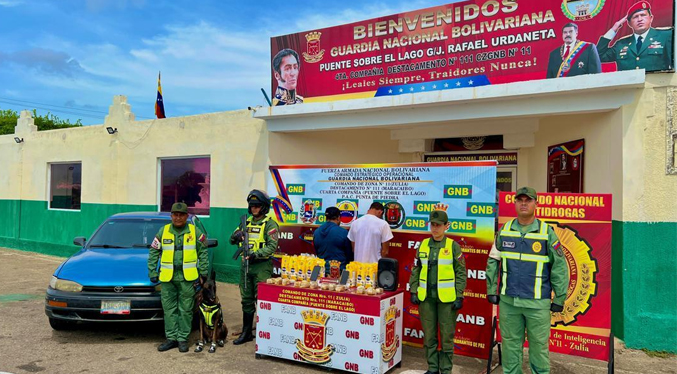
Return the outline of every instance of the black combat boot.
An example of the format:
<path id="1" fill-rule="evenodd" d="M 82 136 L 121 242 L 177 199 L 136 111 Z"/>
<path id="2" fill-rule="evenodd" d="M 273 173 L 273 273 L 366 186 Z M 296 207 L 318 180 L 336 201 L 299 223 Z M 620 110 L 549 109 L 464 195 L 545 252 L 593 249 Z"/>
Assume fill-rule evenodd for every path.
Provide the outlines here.
<path id="1" fill-rule="evenodd" d="M 178 342 L 174 340 L 167 340 L 159 346 L 157 347 L 158 351 L 162 352 L 178 347 Z"/>
<path id="2" fill-rule="evenodd" d="M 252 332 L 254 313 L 243 313 L 243 325 L 242 332 L 238 338 L 233 341 L 233 345 L 239 345 L 253 340 L 254 338 Z"/>

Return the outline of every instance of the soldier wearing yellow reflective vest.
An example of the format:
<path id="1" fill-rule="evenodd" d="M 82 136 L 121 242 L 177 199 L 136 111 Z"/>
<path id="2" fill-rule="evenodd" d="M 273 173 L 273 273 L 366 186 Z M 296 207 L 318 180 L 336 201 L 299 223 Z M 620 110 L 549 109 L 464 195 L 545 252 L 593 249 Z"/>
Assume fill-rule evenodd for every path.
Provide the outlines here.
<path id="1" fill-rule="evenodd" d="M 451 373 L 454 346 L 453 341 L 455 330 L 457 314 L 463 305 L 463 293 L 465 289 L 467 276 L 465 262 L 461 249 L 458 243 L 445 236 L 445 232 L 449 229 L 450 225 L 447 214 L 444 210 L 434 210 L 430 215 L 429 220 L 432 237 L 423 240 L 417 251 L 415 265 L 412 270 L 409 282 L 411 295 L 410 300 L 412 304 L 419 305 L 419 311 L 424 337 L 424 344 L 428 367 L 426 374 Z M 441 337 L 441 351 L 438 352 L 438 324 Z"/>
<path id="2" fill-rule="evenodd" d="M 172 205 L 171 214 L 172 223 L 165 226 L 158 232 L 149 250 L 148 267 L 149 276 L 152 282 L 162 282 L 161 298 L 164 314 L 164 321 L 166 341 L 158 347 L 158 351 L 166 351 L 173 348 L 178 347 L 181 352 L 188 352 L 188 345 L 187 340 L 192 328 L 192 322 L 195 292 L 193 285 L 198 278 L 207 276 L 209 265 L 208 254 L 205 235 L 195 225 L 187 224 L 188 208 L 185 203 L 176 203 Z M 158 275 L 158 260 L 161 262 Z"/>
<path id="3" fill-rule="evenodd" d="M 257 287 L 258 283 L 272 277 L 273 268 L 272 255 L 277 249 L 278 244 L 279 226 L 274 220 L 267 216 L 270 206 L 270 199 L 265 192 L 258 190 L 252 190 L 247 197 L 248 211 L 252 216 L 247 219 L 247 229 L 249 244 L 247 253 L 243 252 L 239 284 L 243 316 L 243 330 L 239 337 L 232 342 L 237 345 L 252 341 L 254 337 L 252 333 L 254 316 L 256 311 Z M 231 234 L 230 243 L 235 245 L 241 243 L 244 239 L 244 234 L 239 227 Z M 245 271 L 245 260 L 249 260 L 249 272 Z"/>
<path id="4" fill-rule="evenodd" d="M 551 312 L 562 312 L 569 283 L 568 267 L 559 241 L 551 226 L 535 218 L 537 196 L 536 191 L 529 187 L 522 187 L 516 192 L 515 203 L 518 218 L 507 222 L 499 231 L 489 256 L 486 273 L 487 279 L 487 299 L 490 303 L 499 305 L 499 324 L 503 344 L 502 361 L 504 374 L 522 374 L 523 347 L 525 339 L 525 327 L 529 345 L 529 362 L 532 374 L 550 373 L 549 346 Z"/>

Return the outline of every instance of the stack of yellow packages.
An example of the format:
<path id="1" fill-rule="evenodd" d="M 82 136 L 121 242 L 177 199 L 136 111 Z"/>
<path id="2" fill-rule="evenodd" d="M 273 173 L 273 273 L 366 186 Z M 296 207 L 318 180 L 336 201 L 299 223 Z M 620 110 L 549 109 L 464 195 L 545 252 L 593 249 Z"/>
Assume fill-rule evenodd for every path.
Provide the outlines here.
<path id="1" fill-rule="evenodd" d="M 281 259 L 281 280 L 278 284 L 287 285 L 292 285 L 305 288 L 317 288 L 317 282 L 311 282 L 311 277 L 313 269 L 318 265 L 320 268 L 320 277 L 324 276 L 325 268 L 325 260 L 319 258 L 313 255 L 303 254 L 301 256 L 293 255 L 295 256 L 283 255 Z"/>
<path id="2" fill-rule="evenodd" d="M 372 295 L 383 293 L 383 289 L 377 288 L 377 277 L 378 263 L 367 263 L 351 262 L 346 267 L 346 269 L 349 273 L 348 283 L 351 288 L 355 288 L 356 293 Z"/>

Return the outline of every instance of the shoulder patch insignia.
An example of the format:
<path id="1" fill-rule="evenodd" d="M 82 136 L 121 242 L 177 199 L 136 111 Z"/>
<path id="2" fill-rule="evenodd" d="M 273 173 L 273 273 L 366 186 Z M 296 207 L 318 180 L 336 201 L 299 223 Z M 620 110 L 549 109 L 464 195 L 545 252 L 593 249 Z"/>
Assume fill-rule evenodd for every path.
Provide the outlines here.
<path id="1" fill-rule="evenodd" d="M 156 236 L 151 244 L 151 248 L 158 250 L 161 249 L 161 243 L 160 241 Z"/>
<path id="2" fill-rule="evenodd" d="M 564 256 L 561 246 L 561 243 L 558 241 L 557 241 L 553 244 L 553 248 L 560 257 Z"/>
<path id="3" fill-rule="evenodd" d="M 279 233 L 277 229 L 276 228 L 272 228 L 274 229 L 269 230 L 267 234 L 273 240 L 278 240 L 279 238 Z"/>
<path id="4" fill-rule="evenodd" d="M 198 241 L 199 241 L 204 244 L 207 238 L 205 238 L 207 237 L 203 234 L 202 233 L 198 239 Z"/>

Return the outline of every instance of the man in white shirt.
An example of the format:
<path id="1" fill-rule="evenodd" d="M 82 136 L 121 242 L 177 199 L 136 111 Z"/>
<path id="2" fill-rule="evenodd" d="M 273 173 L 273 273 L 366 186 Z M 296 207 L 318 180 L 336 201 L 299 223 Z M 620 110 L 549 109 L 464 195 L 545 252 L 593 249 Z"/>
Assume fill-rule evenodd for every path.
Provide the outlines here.
<path id="1" fill-rule="evenodd" d="M 376 263 L 380 258 L 388 256 L 388 243 L 393 237 L 390 227 L 387 222 L 382 219 L 383 214 L 385 210 L 383 204 L 374 201 L 371 205 L 367 213 L 352 223 L 348 235 L 348 239 L 352 242 L 354 254 L 354 261 L 362 263 Z"/>

